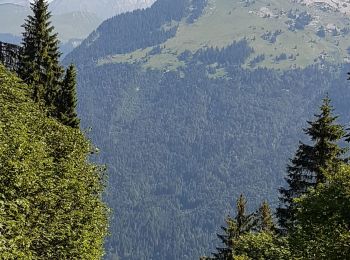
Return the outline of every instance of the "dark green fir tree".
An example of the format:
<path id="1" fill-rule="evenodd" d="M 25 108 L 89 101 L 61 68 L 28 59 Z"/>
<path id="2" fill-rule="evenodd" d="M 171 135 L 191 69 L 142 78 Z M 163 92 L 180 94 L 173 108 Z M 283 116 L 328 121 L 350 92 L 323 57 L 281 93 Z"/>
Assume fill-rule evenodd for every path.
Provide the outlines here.
<path id="1" fill-rule="evenodd" d="M 213 253 L 213 259 L 224 260 L 229 260 L 234 259 L 234 254 L 235 242 L 244 234 L 250 231 L 252 227 L 252 215 L 246 213 L 246 200 L 242 194 L 237 201 L 236 208 L 237 214 L 235 218 L 231 218 L 229 215 L 226 219 L 226 226 L 221 228 L 225 234 L 218 234 L 218 237 L 221 241 L 224 246 L 222 247 L 218 247 L 216 253 Z"/>
<path id="2" fill-rule="evenodd" d="M 280 189 L 280 200 L 281 204 L 277 210 L 277 214 L 279 218 L 279 222 L 282 232 L 285 232 L 292 228 L 295 223 L 295 206 L 294 199 L 306 193 L 308 189 L 326 181 L 325 172 L 334 172 L 339 165 L 339 161 L 343 161 L 343 157 L 347 150 L 340 147 L 337 143 L 346 136 L 343 126 L 336 123 L 338 117 L 333 115 L 333 109 L 330 103 L 330 99 L 326 96 L 320 109 L 322 113 L 315 115 L 316 121 L 308 122 L 309 127 L 303 131 L 309 136 L 312 142 L 311 145 L 300 143 L 299 147 L 294 158 L 291 161 L 287 168 L 288 175 L 286 179 L 288 186 Z"/>
<path id="3" fill-rule="evenodd" d="M 79 128 L 80 121 L 77 115 L 76 108 L 77 104 L 76 81 L 76 70 L 74 65 L 70 65 L 67 70 L 64 79 L 62 83 L 62 87 L 57 97 L 56 104 L 58 115 L 59 120 L 64 124 L 71 127 L 75 128 Z"/>
<path id="4" fill-rule="evenodd" d="M 264 202 L 263 202 L 261 206 L 257 212 L 256 217 L 256 223 L 254 224 L 255 228 L 254 226 L 255 231 L 260 232 L 273 232 L 276 230 L 275 225 L 273 218 L 273 216 L 269 205 L 266 201 Z"/>
<path id="5" fill-rule="evenodd" d="M 48 3 L 44 0 L 35 0 L 31 5 L 31 9 L 33 14 L 28 16 L 23 26 L 24 28 L 23 39 L 22 43 L 23 47 L 18 73 L 25 83 L 33 87 L 33 100 L 46 106 L 50 114 L 54 114 L 55 109 L 54 104 L 55 99 L 60 87 L 60 83 L 63 73 L 63 68 L 61 67 L 59 62 L 61 54 L 59 50 L 59 41 L 53 27 L 50 22 L 51 14 L 48 9 Z"/>

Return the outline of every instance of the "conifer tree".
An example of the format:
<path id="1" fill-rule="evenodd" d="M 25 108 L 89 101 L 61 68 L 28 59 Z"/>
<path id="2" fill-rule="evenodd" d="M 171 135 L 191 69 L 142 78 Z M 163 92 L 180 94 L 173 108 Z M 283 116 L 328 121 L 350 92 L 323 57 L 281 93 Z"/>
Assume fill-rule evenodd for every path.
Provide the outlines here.
<path id="1" fill-rule="evenodd" d="M 295 213 L 294 199 L 299 197 L 305 193 L 310 187 L 314 187 L 319 183 L 323 183 L 326 179 L 325 172 L 333 172 L 339 164 L 347 150 L 340 147 L 337 142 L 346 136 L 343 126 L 335 123 L 337 116 L 332 115 L 333 109 L 327 96 L 323 101 L 320 114 L 315 115 L 316 121 L 308 122 L 309 127 L 303 131 L 311 138 L 312 145 L 301 143 L 296 153 L 295 157 L 291 160 L 291 164 L 287 168 L 288 175 L 286 179 L 289 187 L 280 189 L 280 200 L 282 205 L 277 210 L 277 214 L 279 218 L 279 223 L 281 227 L 281 231 L 286 231 L 294 226 Z"/>
<path id="2" fill-rule="evenodd" d="M 58 115 L 59 120 L 64 124 L 71 127 L 75 128 L 79 128 L 80 121 L 77 115 L 76 108 L 77 104 L 76 89 L 76 70 L 74 65 L 70 65 L 67 70 L 62 84 L 62 87 L 57 97 L 56 104 Z"/>
<path id="3" fill-rule="evenodd" d="M 233 259 L 234 253 L 234 247 L 235 241 L 237 241 L 241 235 L 245 234 L 251 230 L 252 219 L 252 215 L 246 215 L 246 200 L 242 194 L 237 201 L 236 207 L 237 213 L 236 217 L 234 219 L 228 216 L 226 220 L 226 227 L 221 227 L 225 234 L 217 234 L 218 238 L 223 242 L 224 247 L 217 247 L 217 253 L 213 253 L 214 258 L 211 259 L 226 260 Z"/>
<path id="4" fill-rule="evenodd" d="M 44 0 L 35 0 L 31 5 L 31 9 L 33 14 L 28 16 L 23 26 L 25 30 L 23 34 L 23 39 L 22 43 L 23 47 L 18 73 L 21 78 L 29 85 L 33 87 L 33 97 L 34 101 L 41 103 L 47 107 L 50 112 L 55 110 L 54 103 L 58 91 L 60 87 L 60 83 L 63 72 L 63 70 L 59 63 L 59 61 L 61 54 L 59 51 L 59 41 L 52 25 L 50 21 L 51 15 L 48 9 L 48 3 Z"/>
<path id="5" fill-rule="evenodd" d="M 271 232 L 275 231 L 275 225 L 269 204 L 265 201 L 266 202 L 263 202 L 257 213 L 256 219 L 255 228 L 257 232 Z"/>

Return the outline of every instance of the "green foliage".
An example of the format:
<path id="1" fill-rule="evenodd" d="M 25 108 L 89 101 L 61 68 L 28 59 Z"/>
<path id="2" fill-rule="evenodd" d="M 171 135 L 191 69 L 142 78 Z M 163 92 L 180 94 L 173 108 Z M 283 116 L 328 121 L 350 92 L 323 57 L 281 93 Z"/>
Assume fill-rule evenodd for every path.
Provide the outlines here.
<path id="1" fill-rule="evenodd" d="M 286 238 L 280 237 L 273 233 L 267 232 L 261 232 L 257 233 L 250 233 L 246 234 L 239 239 L 236 244 L 235 248 L 236 256 L 232 259 L 240 259 L 263 260 L 287 260 L 292 259 Z"/>
<path id="2" fill-rule="evenodd" d="M 59 51 L 59 42 L 53 26 L 52 26 L 50 21 L 51 15 L 48 9 L 48 3 L 44 0 L 35 0 L 31 5 L 31 9 L 34 15 L 29 15 L 24 25 L 23 42 L 23 52 L 20 58 L 20 67 L 18 71 L 21 78 L 29 85 L 33 87 L 33 99 L 37 102 L 43 103 L 53 115 L 55 110 L 54 101 L 58 93 L 63 70 L 59 63 L 61 54 Z"/>
<path id="3" fill-rule="evenodd" d="M 218 247 L 217 250 L 218 252 L 213 254 L 215 259 L 219 259 L 224 260 L 229 259 L 233 259 L 235 246 L 235 242 L 244 234 L 248 232 L 251 228 L 252 220 L 252 215 L 246 215 L 246 200 L 242 194 L 237 201 L 236 207 L 237 215 L 233 220 L 229 215 L 226 220 L 226 227 L 221 227 L 225 234 L 218 234 L 218 237 L 221 241 L 224 247 Z"/>
<path id="4" fill-rule="evenodd" d="M 343 127 L 336 123 L 337 117 L 332 115 L 333 109 L 330 104 L 330 100 L 327 96 L 323 101 L 320 114 L 315 115 L 316 121 L 308 122 L 309 127 L 303 131 L 309 136 L 313 144 L 308 145 L 301 142 L 295 156 L 287 168 L 288 174 L 287 181 L 289 187 L 280 189 L 282 206 L 277 209 L 280 224 L 283 229 L 293 228 L 295 218 L 294 198 L 298 198 L 310 188 L 314 187 L 319 183 L 324 183 L 326 179 L 325 172 L 333 172 L 338 167 L 348 149 L 341 148 L 337 143 L 344 138 L 346 134 Z"/>
<path id="5" fill-rule="evenodd" d="M 75 128 L 79 128 L 79 119 L 76 112 L 77 99 L 76 96 L 76 71 L 73 65 L 69 66 L 63 79 L 63 68 L 60 64 L 60 57 L 58 36 L 54 32 L 54 28 L 50 23 L 51 14 L 48 10 L 48 3 L 44 0 L 37 0 L 30 5 L 34 15 L 29 15 L 24 26 L 25 31 L 23 34 L 23 49 L 20 57 L 18 73 L 25 83 L 33 87 L 32 99 L 43 106 L 43 109 L 47 111 L 49 115 L 58 118 L 63 124 Z"/>
<path id="6" fill-rule="evenodd" d="M 59 120 L 65 125 L 70 126 L 74 128 L 79 128 L 80 119 L 78 118 L 76 110 L 77 103 L 76 92 L 76 70 L 74 65 L 70 65 L 66 71 L 66 74 L 63 81 L 62 86 L 57 98 L 56 103 L 57 111 Z"/>
<path id="7" fill-rule="evenodd" d="M 265 201 L 255 215 L 256 219 L 251 230 L 238 236 L 221 236 L 227 239 L 223 240 L 226 246 L 224 258 L 217 255 L 212 259 L 289 259 L 348 259 L 350 254 L 350 166 L 347 161 L 340 158 L 347 150 L 332 142 L 337 141 L 345 135 L 342 126 L 334 124 L 336 117 L 331 116 L 330 100 L 326 98 L 321 108 L 322 113 L 315 122 L 308 122 L 312 126 L 306 131 L 316 143 L 315 147 L 308 148 L 317 150 L 313 156 L 298 162 L 304 169 L 316 174 L 308 178 L 309 182 L 308 189 L 302 191 L 296 190 L 298 197 L 292 198 L 293 206 L 285 209 L 288 214 L 293 214 L 293 224 L 282 234 L 277 234 L 269 206 Z M 229 221 L 227 225 L 235 227 L 236 222 Z M 225 228 L 226 233 L 233 228 Z M 241 203 L 237 205 L 246 205 Z"/>
<path id="8" fill-rule="evenodd" d="M 338 171 L 332 172 L 326 183 L 320 184 L 306 195 L 296 200 L 297 215 L 296 213 L 297 223 L 296 228 L 292 230 L 290 237 L 290 242 L 293 254 L 297 257 L 301 259 L 348 259 L 350 252 L 350 165 L 343 165 Z"/>
<path id="9" fill-rule="evenodd" d="M 218 252 L 213 254 L 213 258 L 203 258 L 206 259 L 218 259 L 222 260 L 245 259 L 290 259 L 290 253 L 286 237 L 278 237 L 275 231 L 275 225 L 273 221 L 272 214 L 269 206 L 265 201 L 261 206 L 254 214 L 246 214 L 246 199 L 241 195 L 237 202 L 237 214 L 235 218 L 228 217 L 226 220 L 226 227 L 222 227 L 224 234 L 218 236 L 225 247 L 217 248 Z"/>
<path id="10" fill-rule="evenodd" d="M 320 74 L 318 66 L 283 73 L 275 71 L 259 69 L 252 71 L 220 64 L 227 73 L 225 78 L 209 79 L 206 64 L 193 60 L 186 68 L 175 72 L 152 70 L 144 71 L 136 65 L 117 64 L 95 67 L 90 64 L 78 63 L 79 72 L 78 79 L 80 112 L 83 127 L 92 126 L 91 136 L 101 151 L 101 162 L 109 166 L 110 176 L 108 192 L 106 198 L 118 220 L 111 222 L 111 235 L 106 247 L 107 251 L 117 255 L 122 259 L 195 259 L 205 252 L 208 254 L 215 249 L 215 234 L 225 212 L 229 198 L 244 192 L 254 208 L 265 199 L 276 205 L 276 187 L 282 187 L 286 161 L 294 152 L 298 141 L 303 138 L 300 130 L 316 108 L 323 93 L 330 90 L 344 121 L 349 119 L 347 111 L 349 96 L 348 86 L 333 74 L 333 68 L 325 67 Z M 166 249 L 168 244 L 173 244 L 173 250 Z M 341 75 L 347 75 L 342 71 L 336 71 Z"/>
<path id="11" fill-rule="evenodd" d="M 265 201 L 261 206 L 254 214 L 246 215 L 245 209 L 246 205 L 246 201 L 242 195 L 241 195 L 237 202 L 237 216 L 233 220 L 230 216 L 226 220 L 226 227 L 221 227 L 224 231 L 224 235 L 217 235 L 225 246 L 222 248 L 217 248 L 218 253 L 214 253 L 212 258 L 202 258 L 205 259 L 235 260 L 240 259 L 273 259 L 277 260 L 282 259 L 290 259 L 290 253 L 287 239 L 284 237 L 279 237 L 276 233 L 271 211 L 269 206 Z"/>
<path id="12" fill-rule="evenodd" d="M 262 232 L 274 232 L 275 230 L 275 224 L 273 218 L 273 216 L 269 205 L 265 200 L 257 212 L 255 217 L 256 221 L 254 225 L 255 225 L 255 231 Z"/>
<path id="13" fill-rule="evenodd" d="M 20 80 L 0 66 L 0 213 L 0 258 L 5 260 L 18 259 L 100 259 L 104 253 L 103 244 L 107 231 L 107 210 L 101 199 L 104 183 L 104 173 L 101 167 L 88 163 L 88 157 L 94 149 L 79 130 L 64 126 L 53 119 L 48 118 L 41 110 L 38 104 L 32 101 L 32 89 L 24 84 Z"/>

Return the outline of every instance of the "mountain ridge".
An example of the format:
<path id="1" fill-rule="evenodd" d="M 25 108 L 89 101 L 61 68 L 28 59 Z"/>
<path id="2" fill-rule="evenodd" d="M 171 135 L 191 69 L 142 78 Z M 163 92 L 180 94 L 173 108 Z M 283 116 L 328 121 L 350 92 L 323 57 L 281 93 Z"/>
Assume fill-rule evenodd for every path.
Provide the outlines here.
<path id="1" fill-rule="evenodd" d="M 348 48 L 350 44 L 348 35 L 350 30 L 350 17 L 337 9 L 332 10 L 319 8 L 296 1 L 271 1 L 267 3 L 263 1 L 250 1 L 234 3 L 228 0 L 220 1 L 209 0 L 202 16 L 195 23 L 188 24 L 185 20 L 174 22 L 178 25 L 173 24 L 163 25 L 168 27 L 176 26 L 176 34 L 163 43 L 159 53 L 152 54 L 152 49 L 159 47 L 151 44 L 129 53 L 120 53 L 111 51 L 107 55 L 98 57 L 100 63 L 116 63 L 120 62 L 141 63 L 146 68 L 166 68 L 169 63 L 172 68 L 183 65 L 177 56 L 188 50 L 193 53 L 205 46 L 222 48 L 237 40 L 245 38 L 256 52 L 247 61 L 246 67 L 256 67 L 254 66 L 288 69 L 294 67 L 305 67 L 316 62 L 321 63 L 325 62 L 338 63 L 346 62 L 349 58 Z M 98 30 L 92 37 L 95 45 L 99 43 L 97 34 L 104 35 Z M 104 24 L 110 22 L 106 20 Z"/>
<path id="2" fill-rule="evenodd" d="M 114 6 L 109 5 L 115 1 L 83 1 L 79 0 L 75 1 L 54 0 L 50 2 L 49 8 L 52 12 L 52 22 L 55 27 L 60 39 L 63 44 L 62 49 L 65 54 L 69 52 L 95 29 L 96 29 L 103 20 L 120 13 L 134 10 L 140 8 L 145 8 L 152 4 L 155 0 L 136 0 L 130 3 L 125 1 Z M 13 39 L 20 36 L 22 32 L 22 28 L 21 26 L 24 22 L 24 20 L 31 12 L 29 8 L 30 2 L 29 0 L 0 0 L 0 35 L 0 40 L 4 41 L 9 38 L 6 34 L 13 34 Z M 90 8 L 84 8 L 84 4 Z"/>
<path id="3" fill-rule="evenodd" d="M 102 1 L 100 0 L 96 1 L 96 0 L 85 1 L 77 0 L 53 0 L 51 4 L 51 9 L 54 14 L 59 14 L 73 12 L 81 12 L 94 13 L 103 20 L 119 14 L 137 9 L 143 9 L 151 6 L 156 0 L 121 0 L 123 1 L 107 0 Z"/>

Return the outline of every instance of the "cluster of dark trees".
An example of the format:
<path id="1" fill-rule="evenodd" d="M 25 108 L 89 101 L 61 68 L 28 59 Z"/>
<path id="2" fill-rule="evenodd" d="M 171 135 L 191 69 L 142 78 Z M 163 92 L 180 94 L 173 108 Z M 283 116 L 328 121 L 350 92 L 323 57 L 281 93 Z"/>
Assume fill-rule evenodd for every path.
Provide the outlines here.
<path id="1" fill-rule="evenodd" d="M 333 109 L 327 96 L 323 102 L 320 113 L 315 115 L 315 121 L 308 121 L 309 127 L 304 130 L 310 139 L 308 144 L 301 142 L 294 157 L 287 168 L 288 175 L 287 180 L 288 186 L 280 189 L 280 204 L 277 210 L 278 225 L 276 224 L 268 204 L 265 201 L 256 213 L 246 214 L 246 202 L 242 195 L 237 202 L 236 218 L 227 217 L 226 226 L 221 228 L 225 233 L 217 235 L 222 242 L 222 247 L 217 247 L 217 252 L 213 253 L 213 257 L 205 257 L 201 259 L 220 259 L 224 260 L 239 259 L 347 259 L 350 254 L 349 245 L 350 240 L 349 233 L 350 223 L 349 219 L 350 171 L 347 153 L 350 148 L 339 146 L 342 141 L 349 142 L 349 134 L 346 134 L 344 127 L 336 122 L 337 116 L 332 115 Z"/>
<path id="2" fill-rule="evenodd" d="M 219 66 L 224 67 L 227 65 L 233 66 L 236 65 L 240 65 L 245 62 L 245 60 L 255 51 L 249 45 L 246 40 L 242 40 L 238 42 L 233 42 L 233 43 L 223 48 L 214 47 L 204 48 L 197 51 L 192 55 L 187 51 L 179 55 L 180 60 L 183 60 L 187 62 L 200 62 L 207 65 L 217 63 Z"/>
<path id="3" fill-rule="evenodd" d="M 18 48 L 11 46 L 3 51 L 12 58 L 11 63 L 1 57 L 0 72 L 0 219 L 0 259 L 100 259 L 104 254 L 104 240 L 107 233 L 108 209 L 101 199 L 104 189 L 105 175 L 104 168 L 90 162 L 89 158 L 95 149 L 79 128 L 79 119 L 76 112 L 77 99 L 76 94 L 76 70 L 72 64 L 65 70 L 60 61 L 59 42 L 50 21 L 51 14 L 48 10 L 48 3 L 44 0 L 36 0 L 30 5 L 33 13 L 25 20 L 22 46 Z M 15 72 L 9 72 L 10 68 Z"/>
<path id="4" fill-rule="evenodd" d="M 19 46 L 12 44 L 1 42 L 0 43 L 0 62 L 8 69 L 12 71 L 17 71 L 18 69 L 20 53 L 21 53 L 21 49 Z"/>

